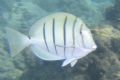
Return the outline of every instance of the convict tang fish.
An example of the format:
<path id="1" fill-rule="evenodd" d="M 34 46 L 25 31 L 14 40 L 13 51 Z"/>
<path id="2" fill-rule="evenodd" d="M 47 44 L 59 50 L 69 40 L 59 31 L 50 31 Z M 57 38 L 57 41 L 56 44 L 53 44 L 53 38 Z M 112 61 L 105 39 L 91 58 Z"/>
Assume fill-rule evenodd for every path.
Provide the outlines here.
<path id="1" fill-rule="evenodd" d="M 85 57 L 88 54 L 95 50 L 97 47 L 92 37 L 92 35 L 90 31 L 86 26 L 83 21 L 79 18 L 71 14 L 62 12 L 58 12 L 60 13 L 55 13 L 41 19 L 36 22 L 31 28 L 29 32 L 29 35 L 27 36 L 19 32 L 9 28 L 6 28 L 6 36 L 8 40 L 10 48 L 11 56 L 14 56 L 24 49 L 24 48 L 30 46 L 28 45 L 32 45 L 30 47 L 34 54 L 41 59 L 50 61 L 57 60 L 64 60 L 62 66 L 65 66 L 70 63 L 72 68 L 76 63 L 77 63 L 78 59 Z"/>

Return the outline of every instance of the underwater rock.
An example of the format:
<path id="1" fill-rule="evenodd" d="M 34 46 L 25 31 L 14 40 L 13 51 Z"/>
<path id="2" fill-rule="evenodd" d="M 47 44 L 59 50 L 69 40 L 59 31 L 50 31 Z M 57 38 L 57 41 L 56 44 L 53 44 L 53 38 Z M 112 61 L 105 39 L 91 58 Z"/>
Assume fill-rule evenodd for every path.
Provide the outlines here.
<path id="1" fill-rule="evenodd" d="M 92 67 L 98 66 L 97 69 L 98 71 L 100 67 L 100 70 L 102 70 L 102 74 L 100 78 L 98 79 L 101 80 L 116 80 L 120 79 L 120 77 L 118 76 L 115 77 L 115 75 L 119 75 L 120 67 L 120 57 L 119 52 L 120 44 L 119 46 L 120 40 L 120 31 L 116 29 L 109 25 L 105 25 L 97 31 L 95 31 L 95 37 L 98 47 L 99 48 L 95 51 L 95 55 L 91 57 L 95 58 L 94 62 L 95 64 L 96 65 Z M 95 72 L 96 75 L 99 72 Z M 115 44 L 116 43 L 118 44 Z"/>
<path id="2" fill-rule="evenodd" d="M 98 34 L 103 42 L 109 44 L 108 46 L 112 45 L 110 44 L 112 39 L 119 39 L 120 38 L 119 34 L 120 36 L 120 31 L 116 29 L 114 29 L 114 27 L 110 25 L 102 25 L 102 28 L 97 28 L 96 30 L 96 34 Z"/>
<path id="3" fill-rule="evenodd" d="M 12 9 L 10 13 L 10 18 L 8 20 L 8 27 L 10 27 L 20 30 L 22 32 L 28 32 L 30 27 L 31 27 L 33 23 L 37 21 L 39 19 L 48 14 L 47 13 L 47 12 L 41 8 L 31 2 L 27 2 L 23 1 L 25 2 L 17 2 L 14 4 Z"/>

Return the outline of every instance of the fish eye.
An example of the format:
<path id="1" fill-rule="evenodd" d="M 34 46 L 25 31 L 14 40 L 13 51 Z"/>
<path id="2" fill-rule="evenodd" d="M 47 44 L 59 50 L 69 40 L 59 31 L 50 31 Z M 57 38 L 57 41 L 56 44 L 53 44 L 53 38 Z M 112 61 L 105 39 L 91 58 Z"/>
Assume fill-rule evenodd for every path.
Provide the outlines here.
<path id="1" fill-rule="evenodd" d="M 80 29 L 80 34 L 82 34 L 82 31 Z"/>
<path id="2" fill-rule="evenodd" d="M 80 30 L 80 34 L 82 34 L 82 26 L 81 24 Z"/>

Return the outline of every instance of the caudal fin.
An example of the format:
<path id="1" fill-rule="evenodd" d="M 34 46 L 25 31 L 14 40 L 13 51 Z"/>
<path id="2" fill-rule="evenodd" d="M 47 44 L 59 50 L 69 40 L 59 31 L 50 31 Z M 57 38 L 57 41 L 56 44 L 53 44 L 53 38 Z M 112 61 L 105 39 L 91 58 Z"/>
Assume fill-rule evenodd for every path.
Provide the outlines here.
<path id="1" fill-rule="evenodd" d="M 23 34 L 21 34 L 21 33 L 10 28 L 6 28 L 5 31 L 6 29 L 6 37 L 8 41 L 10 48 L 10 52 L 12 57 L 16 56 L 19 52 L 20 54 L 20 50 L 21 51 L 30 44 L 29 40 L 30 41 L 28 37 Z"/>

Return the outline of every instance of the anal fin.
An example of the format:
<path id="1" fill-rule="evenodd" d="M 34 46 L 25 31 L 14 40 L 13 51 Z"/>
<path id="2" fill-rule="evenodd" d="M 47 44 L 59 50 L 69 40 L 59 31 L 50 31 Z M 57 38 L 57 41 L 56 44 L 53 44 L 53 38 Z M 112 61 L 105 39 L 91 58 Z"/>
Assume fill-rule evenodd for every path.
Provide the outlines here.
<path id="1" fill-rule="evenodd" d="M 78 60 L 73 60 L 75 61 L 71 62 L 71 67 L 74 67 Z"/>
<path id="2" fill-rule="evenodd" d="M 71 58 L 73 59 L 68 59 L 63 62 L 62 67 L 66 66 L 67 65 L 75 60 L 75 58 Z"/>

